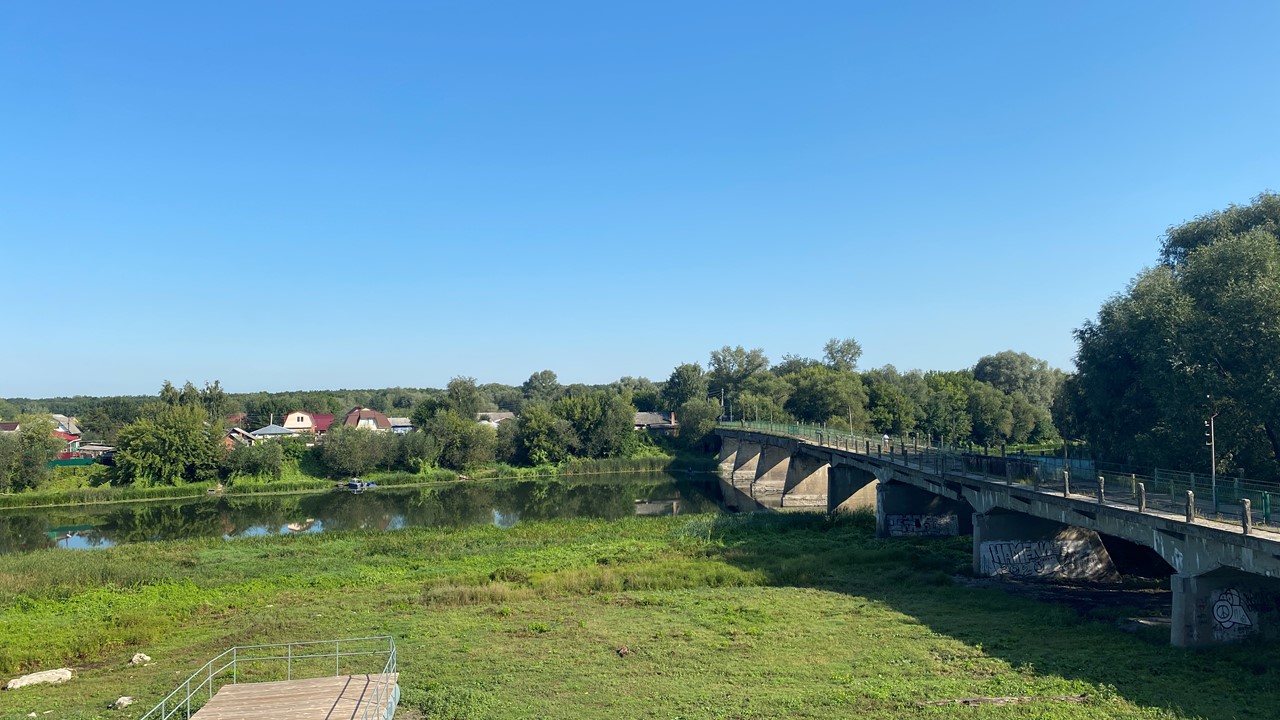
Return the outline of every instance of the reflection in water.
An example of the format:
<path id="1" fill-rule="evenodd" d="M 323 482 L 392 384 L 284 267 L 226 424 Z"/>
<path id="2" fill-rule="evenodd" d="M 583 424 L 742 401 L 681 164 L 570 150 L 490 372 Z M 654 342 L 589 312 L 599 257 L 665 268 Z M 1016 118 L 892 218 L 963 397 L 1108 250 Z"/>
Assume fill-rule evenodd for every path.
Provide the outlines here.
<path id="1" fill-rule="evenodd" d="M 241 537 L 350 530 L 392 530 L 410 527 L 433 527 L 490 524 L 507 529 L 521 522 L 574 517 L 613 519 L 636 515 L 668 515 L 717 511 L 720 505 L 719 485 L 715 479 L 651 474 L 621 477 L 607 482 L 475 482 L 413 488 L 384 488 L 360 494 L 333 492 L 302 495 L 205 498 L 181 502 L 102 507 L 64 508 L 0 512 L 0 553 L 14 553 L 46 548 L 92 549 L 117 544 L 200 537 Z"/>

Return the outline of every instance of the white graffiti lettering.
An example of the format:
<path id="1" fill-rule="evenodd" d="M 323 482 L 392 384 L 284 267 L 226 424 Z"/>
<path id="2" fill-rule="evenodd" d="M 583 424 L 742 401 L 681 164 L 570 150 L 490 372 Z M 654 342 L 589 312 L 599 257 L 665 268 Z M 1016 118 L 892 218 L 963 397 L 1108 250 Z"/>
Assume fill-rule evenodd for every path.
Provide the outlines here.
<path id="1" fill-rule="evenodd" d="M 929 537 L 946 536 L 955 536 L 959 534 L 959 517 L 953 514 L 940 515 L 924 514 L 894 514 L 884 516 L 890 537 L 925 536 Z"/>
<path id="2" fill-rule="evenodd" d="M 994 576 L 1001 575 L 1017 577 L 1077 577 L 1086 575 L 1093 564 L 1091 560 L 1093 549 L 1086 540 L 1047 540 L 1023 542 L 1011 541 L 983 542 L 981 547 L 980 568 L 983 574 Z"/>

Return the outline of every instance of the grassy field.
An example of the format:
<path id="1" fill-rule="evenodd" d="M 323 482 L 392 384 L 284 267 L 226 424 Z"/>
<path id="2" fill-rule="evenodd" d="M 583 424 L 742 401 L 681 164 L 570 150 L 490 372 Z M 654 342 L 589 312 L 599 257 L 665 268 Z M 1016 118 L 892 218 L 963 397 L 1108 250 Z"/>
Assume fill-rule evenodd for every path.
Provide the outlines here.
<path id="1" fill-rule="evenodd" d="M 136 718 L 204 661 L 231 645 L 385 634 L 398 639 L 404 718 L 826 718 L 1275 718 L 1280 652 L 1261 646 L 1194 652 L 1167 647 L 1167 631 L 1124 632 L 1112 621 L 1091 620 L 1072 610 L 953 581 L 969 564 L 969 540 L 876 540 L 869 516 L 751 515 L 528 523 L 509 529 L 482 527 L 139 544 L 89 552 L 44 551 L 0 558 L 0 677 L 70 664 L 78 676 L 65 685 L 0 692 L 0 718 Z M 925 704 L 972 697 L 1042 698 L 1024 704 L 965 706 Z M 155 658 L 149 667 L 131 668 L 126 661 L 139 650 Z M 139 700 L 127 710 L 105 710 L 119 694 Z"/>

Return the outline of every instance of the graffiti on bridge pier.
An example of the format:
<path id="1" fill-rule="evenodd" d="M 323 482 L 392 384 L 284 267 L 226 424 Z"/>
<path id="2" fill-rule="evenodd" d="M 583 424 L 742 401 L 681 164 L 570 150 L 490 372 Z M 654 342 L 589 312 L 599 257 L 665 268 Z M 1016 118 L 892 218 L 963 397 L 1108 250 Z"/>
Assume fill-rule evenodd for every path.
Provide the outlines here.
<path id="1" fill-rule="evenodd" d="M 993 576 L 1001 575 L 1015 577 L 1078 577 L 1087 574 L 1092 564 L 1091 560 L 1094 550 L 1089 542 L 1084 540 L 1045 540 L 1041 541 L 997 541 L 983 542 L 981 546 L 980 568 L 983 574 Z"/>
<path id="2" fill-rule="evenodd" d="M 955 536 L 959 534 L 959 518 L 954 514 L 937 515 L 933 514 L 887 514 L 885 520 L 888 528 L 888 532 L 891 537 L 899 537 L 922 536 L 926 537 Z"/>

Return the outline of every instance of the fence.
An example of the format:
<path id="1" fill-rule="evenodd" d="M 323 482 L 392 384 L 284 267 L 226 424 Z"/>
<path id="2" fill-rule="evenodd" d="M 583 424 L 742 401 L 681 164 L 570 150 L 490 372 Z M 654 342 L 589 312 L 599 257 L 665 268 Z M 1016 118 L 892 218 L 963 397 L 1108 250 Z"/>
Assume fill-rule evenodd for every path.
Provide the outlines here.
<path id="1" fill-rule="evenodd" d="M 1075 461 L 1064 467 L 1061 460 L 1028 455 L 992 456 L 903 442 L 885 444 L 884 438 L 832 429 L 817 425 L 740 421 L 721 423 L 721 427 L 747 429 L 811 440 L 820 445 L 881 458 L 935 474 L 954 473 L 977 475 L 988 481 L 1027 485 L 1044 492 L 1091 497 L 1105 504 L 1128 506 L 1140 511 L 1155 510 L 1192 518 L 1228 523 L 1241 527 L 1259 525 L 1280 528 L 1280 509 L 1272 507 L 1280 498 L 1280 484 L 1236 477 L 1211 479 L 1210 475 L 1154 468 L 1149 475 L 1087 460 Z"/>
<path id="2" fill-rule="evenodd" d="M 177 717 L 187 720 L 215 695 L 219 688 L 227 684 L 322 677 L 329 676 L 328 668 L 332 667 L 332 676 L 361 673 L 352 672 L 353 666 L 364 665 L 366 672 L 370 668 L 361 661 L 352 662 L 350 658 L 386 657 L 378 680 L 364 704 L 360 720 L 390 720 L 398 703 L 399 693 L 393 674 L 397 672 L 396 650 L 393 638 L 388 636 L 233 647 L 208 662 L 179 685 L 156 706 L 143 716 L 141 720 L 166 720 Z"/>

